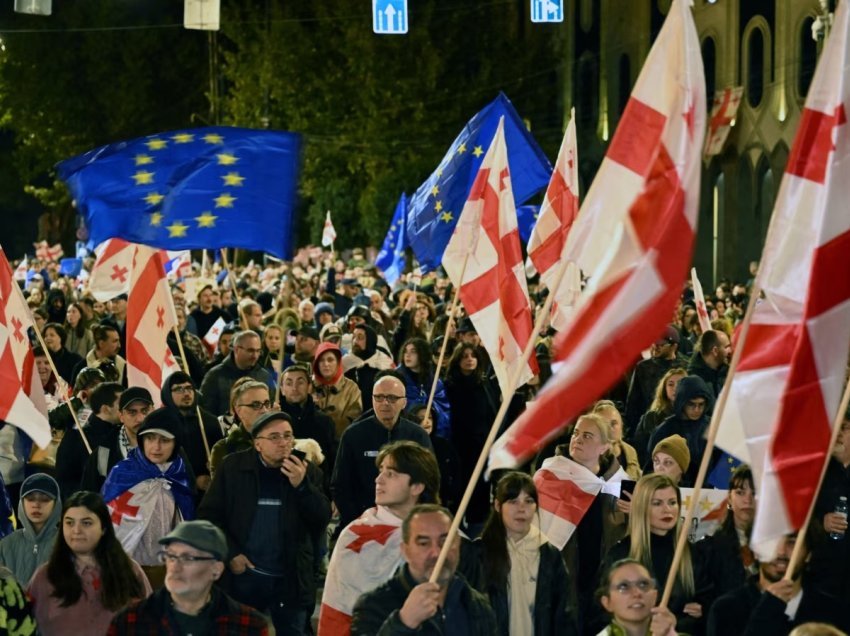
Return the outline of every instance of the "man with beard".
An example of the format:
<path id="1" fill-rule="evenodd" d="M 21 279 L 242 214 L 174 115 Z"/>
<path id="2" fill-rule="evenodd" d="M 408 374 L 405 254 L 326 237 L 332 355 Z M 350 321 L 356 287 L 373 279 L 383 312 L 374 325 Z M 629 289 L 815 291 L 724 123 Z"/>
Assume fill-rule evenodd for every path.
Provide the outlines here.
<path id="1" fill-rule="evenodd" d="M 489 636 L 497 632 L 495 615 L 485 597 L 473 589 L 463 577 L 456 574 L 460 552 L 460 537 L 456 534 L 436 582 L 429 581 L 452 522 L 451 513 L 443 507 L 432 504 L 420 504 L 412 509 L 402 524 L 402 542 L 401 549 L 405 564 L 389 582 L 360 597 L 353 611 L 351 634 L 356 634 L 457 633 Z"/>
<path id="2" fill-rule="evenodd" d="M 312 324 L 303 324 L 299 329 L 290 331 L 290 335 L 295 335 L 294 353 L 286 356 L 284 362 L 284 368 L 298 364 L 303 364 L 311 367 L 315 357 L 316 350 L 320 341 L 319 332 Z"/>
<path id="3" fill-rule="evenodd" d="M 371 404 L 372 389 L 378 373 L 383 370 L 392 368 L 392 359 L 384 352 L 378 350 L 378 336 L 376 331 L 366 323 L 356 325 L 352 331 L 352 347 L 351 352 L 343 356 L 342 361 L 345 376 L 354 381 L 360 389 L 363 404 Z"/>
<path id="4" fill-rule="evenodd" d="M 729 337 L 722 331 L 708 330 L 703 333 L 697 343 L 693 356 L 687 369 L 689 375 L 698 375 L 710 386 L 716 399 L 725 382 L 732 353 L 732 349 Z"/>
<path id="5" fill-rule="evenodd" d="M 179 432 L 179 442 L 187 457 L 196 477 L 195 484 L 197 489 L 202 492 L 206 491 L 210 482 L 210 476 L 208 450 L 218 441 L 223 439 L 222 431 L 215 416 L 203 409 L 198 409 L 197 392 L 191 377 L 181 370 L 170 375 L 165 381 L 161 390 L 161 400 L 164 406 L 171 408 L 179 413 L 182 426 Z M 202 436 L 198 418 L 200 413 L 206 437 L 206 446 Z"/>
<path id="6" fill-rule="evenodd" d="M 798 538 L 796 534 L 789 534 L 780 540 L 776 556 L 772 561 L 760 563 L 758 576 L 752 579 L 742 587 L 718 598 L 711 607 L 708 619 L 707 636 L 759 636 L 769 634 L 773 636 L 788 635 L 795 626 L 808 622 L 826 622 L 847 630 L 848 619 L 846 608 L 839 608 L 835 598 L 824 595 L 804 580 L 803 572 L 809 555 L 808 538 Z M 801 563 L 790 578 L 784 578 L 797 540 L 806 541 L 801 556 Z"/>

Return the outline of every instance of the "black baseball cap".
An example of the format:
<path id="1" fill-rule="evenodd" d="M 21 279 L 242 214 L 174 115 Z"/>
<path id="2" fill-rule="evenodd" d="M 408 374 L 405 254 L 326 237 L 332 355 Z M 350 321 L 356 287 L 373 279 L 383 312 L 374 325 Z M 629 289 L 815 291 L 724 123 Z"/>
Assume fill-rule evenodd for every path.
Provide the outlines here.
<path id="1" fill-rule="evenodd" d="M 149 391 L 142 387 L 130 387 L 122 392 L 119 401 L 119 409 L 123 410 L 135 401 L 140 401 L 152 406 L 153 404 L 153 400 Z"/>

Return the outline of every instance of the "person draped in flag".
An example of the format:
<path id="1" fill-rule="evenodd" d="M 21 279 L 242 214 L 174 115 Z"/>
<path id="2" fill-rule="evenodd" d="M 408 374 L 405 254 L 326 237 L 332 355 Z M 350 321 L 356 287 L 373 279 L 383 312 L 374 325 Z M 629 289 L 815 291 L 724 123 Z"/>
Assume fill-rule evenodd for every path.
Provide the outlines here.
<path id="1" fill-rule="evenodd" d="M 578 634 L 574 619 L 567 606 L 568 600 L 569 577 L 560 553 L 545 537 L 534 522 L 537 516 L 538 493 L 531 476 L 513 471 L 503 475 L 496 484 L 493 506 L 480 537 L 473 544 L 476 554 L 482 565 L 484 588 L 496 616 L 499 636 L 514 634 L 533 634 L 537 636 L 570 636 Z"/>
<path id="2" fill-rule="evenodd" d="M 344 636 L 350 632 L 351 615 L 357 599 L 363 594 L 388 581 L 403 561 L 400 549 L 402 521 L 417 503 L 434 503 L 439 501 L 440 474 L 434 455 L 419 444 L 409 441 L 399 441 L 383 446 L 375 462 L 379 471 L 375 484 L 375 505 L 345 527 L 340 534 L 329 563 L 323 594 L 318 630 L 318 636 Z"/>
<path id="3" fill-rule="evenodd" d="M 651 474 L 643 477 L 637 482 L 631 502 L 631 512 L 629 516 L 629 534 L 607 552 L 602 571 L 607 570 L 612 563 L 624 558 L 636 559 L 654 575 L 659 589 L 665 588 L 681 524 L 680 514 L 681 502 L 679 491 L 675 483 L 665 475 Z M 676 616 L 678 628 L 685 633 L 702 633 L 710 600 L 703 592 L 711 587 L 704 554 L 687 544 L 675 576 L 673 593 L 667 606 Z"/>
<path id="4" fill-rule="evenodd" d="M 162 586 L 165 569 L 158 557 L 158 541 L 172 530 L 180 521 L 195 519 L 194 484 L 181 454 L 178 436 L 182 424 L 173 409 L 161 408 L 148 414 L 137 434 L 139 445 L 111 470 L 102 488 L 102 494 L 110 510 L 116 535 L 127 553 L 143 567 L 154 589 Z"/>

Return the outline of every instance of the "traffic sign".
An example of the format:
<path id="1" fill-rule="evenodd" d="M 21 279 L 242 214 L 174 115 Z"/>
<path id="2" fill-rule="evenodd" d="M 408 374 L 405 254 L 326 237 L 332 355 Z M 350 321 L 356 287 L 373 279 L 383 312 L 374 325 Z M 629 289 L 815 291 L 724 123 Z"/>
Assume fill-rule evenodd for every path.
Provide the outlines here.
<path id="1" fill-rule="evenodd" d="M 531 0 L 531 20 L 535 23 L 556 23 L 563 22 L 564 18 L 563 11 L 563 0 Z"/>
<path id="2" fill-rule="evenodd" d="M 373 12 L 373 31 L 377 34 L 406 34 L 408 31 L 408 11 L 407 0 L 372 0 Z"/>

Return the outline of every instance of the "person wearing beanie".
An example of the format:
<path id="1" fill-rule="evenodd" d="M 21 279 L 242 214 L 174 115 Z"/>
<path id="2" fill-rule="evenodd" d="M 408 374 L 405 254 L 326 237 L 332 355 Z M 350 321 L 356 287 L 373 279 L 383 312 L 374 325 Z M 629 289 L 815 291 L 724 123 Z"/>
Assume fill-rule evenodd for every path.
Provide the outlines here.
<path id="1" fill-rule="evenodd" d="M 321 329 L 326 324 L 332 323 L 334 320 L 334 309 L 332 304 L 327 302 L 320 302 L 315 306 L 314 313 L 314 318 L 317 329 Z"/>
<path id="2" fill-rule="evenodd" d="M 22 483 L 20 500 L 18 506 L 17 515 L 22 527 L 0 540 L 0 562 L 11 570 L 16 580 L 25 584 L 29 581 L 37 567 L 48 560 L 57 536 L 62 507 L 58 483 L 50 476 L 43 473 L 37 473 L 30 476 Z"/>
<path id="3" fill-rule="evenodd" d="M 140 445 L 110 471 L 101 493 L 111 512 L 116 535 L 127 554 L 140 564 L 155 589 L 161 587 L 166 569 L 159 562 L 157 541 L 169 533 L 180 521 L 193 519 L 195 515 L 194 480 L 180 451 L 179 433 L 182 423 L 176 411 L 170 408 L 160 408 L 147 415 L 137 434 Z"/>
<path id="4" fill-rule="evenodd" d="M 652 452 L 653 473 L 668 475 L 678 487 L 684 486 L 682 479 L 690 465 L 691 457 L 686 440 L 680 435 L 675 434 L 668 437 L 657 443 Z"/>

